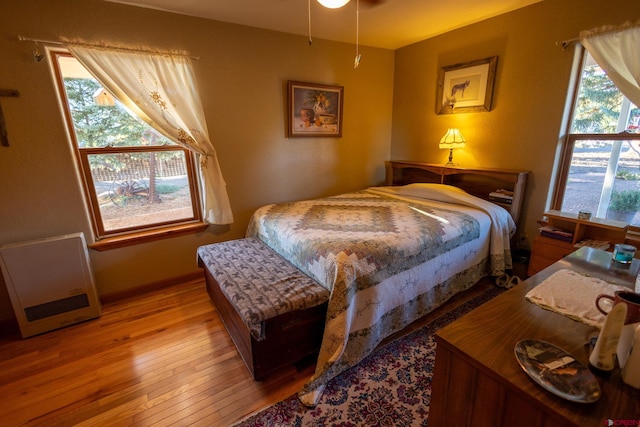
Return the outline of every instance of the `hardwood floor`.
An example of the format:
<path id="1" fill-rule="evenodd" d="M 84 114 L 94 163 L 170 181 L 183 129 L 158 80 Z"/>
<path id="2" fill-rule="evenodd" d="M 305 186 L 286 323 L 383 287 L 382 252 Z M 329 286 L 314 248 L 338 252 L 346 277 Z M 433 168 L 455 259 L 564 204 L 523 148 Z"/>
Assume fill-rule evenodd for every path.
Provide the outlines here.
<path id="1" fill-rule="evenodd" d="M 293 367 L 283 369 L 262 382 L 255 382 L 244 365 L 207 295 L 203 280 L 196 280 L 105 304 L 101 318 L 22 340 L 17 332 L 0 336 L 0 424 L 4 426 L 89 426 L 93 425 L 136 426 L 158 425 L 197 426 L 226 426 L 262 408 L 277 402 L 297 392 L 314 370 L 312 365 L 298 371 Z M 419 327 L 454 306 L 467 300 L 492 284 L 487 280 L 483 280 L 467 292 L 455 298 L 445 306 L 407 328 L 404 333 Z"/>

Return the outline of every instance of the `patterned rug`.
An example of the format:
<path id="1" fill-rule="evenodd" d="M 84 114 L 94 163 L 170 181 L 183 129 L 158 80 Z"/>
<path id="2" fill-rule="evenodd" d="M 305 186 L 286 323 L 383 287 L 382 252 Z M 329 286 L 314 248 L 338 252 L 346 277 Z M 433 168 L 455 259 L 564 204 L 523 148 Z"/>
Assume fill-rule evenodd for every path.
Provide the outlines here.
<path id="1" fill-rule="evenodd" d="M 365 426 L 426 426 L 428 422 L 431 382 L 435 361 L 435 345 L 434 335 L 436 331 L 501 293 L 504 289 L 492 286 L 485 292 L 441 316 L 425 326 L 378 349 L 356 366 L 333 379 L 326 388 L 319 404 L 314 408 L 308 408 L 301 404 L 295 395 L 288 398 L 249 417 L 234 426 L 239 427 L 328 426 L 350 427 Z"/>

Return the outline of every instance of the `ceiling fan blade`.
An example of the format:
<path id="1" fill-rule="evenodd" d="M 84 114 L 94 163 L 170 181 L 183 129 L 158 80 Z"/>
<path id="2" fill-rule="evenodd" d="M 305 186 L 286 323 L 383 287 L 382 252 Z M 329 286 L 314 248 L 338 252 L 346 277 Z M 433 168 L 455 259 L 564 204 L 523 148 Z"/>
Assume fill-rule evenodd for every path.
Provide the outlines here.
<path id="1" fill-rule="evenodd" d="M 361 0 L 362 4 L 367 5 L 365 6 L 372 7 L 377 6 L 385 2 L 385 0 Z"/>

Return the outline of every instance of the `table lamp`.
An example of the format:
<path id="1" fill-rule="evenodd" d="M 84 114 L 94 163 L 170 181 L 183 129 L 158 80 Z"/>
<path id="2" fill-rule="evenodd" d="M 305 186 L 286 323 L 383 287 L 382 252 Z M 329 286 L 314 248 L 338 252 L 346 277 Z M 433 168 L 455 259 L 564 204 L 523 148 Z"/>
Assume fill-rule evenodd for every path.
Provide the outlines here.
<path id="1" fill-rule="evenodd" d="M 456 166 L 453 162 L 453 148 L 461 148 L 465 147 L 465 139 L 457 128 L 449 128 L 446 133 L 441 139 L 439 145 L 439 149 L 449 149 L 450 151 L 448 161 L 444 166 Z"/>

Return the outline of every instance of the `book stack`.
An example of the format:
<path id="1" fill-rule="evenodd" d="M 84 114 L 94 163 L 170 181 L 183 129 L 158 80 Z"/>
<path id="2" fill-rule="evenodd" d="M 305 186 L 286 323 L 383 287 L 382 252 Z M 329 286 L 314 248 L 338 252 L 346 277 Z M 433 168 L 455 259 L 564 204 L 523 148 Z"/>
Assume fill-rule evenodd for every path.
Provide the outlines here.
<path id="1" fill-rule="evenodd" d="M 511 191 L 506 190 L 502 189 L 497 190 L 489 193 L 489 199 L 496 202 L 508 204 L 512 204 L 513 200 L 513 194 L 515 194 Z"/>
<path id="2" fill-rule="evenodd" d="M 573 238 L 573 233 L 566 230 L 551 226 L 547 225 L 540 228 L 539 229 L 541 236 L 552 238 L 568 242 L 571 242 Z"/>

